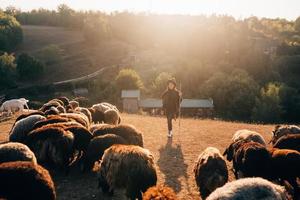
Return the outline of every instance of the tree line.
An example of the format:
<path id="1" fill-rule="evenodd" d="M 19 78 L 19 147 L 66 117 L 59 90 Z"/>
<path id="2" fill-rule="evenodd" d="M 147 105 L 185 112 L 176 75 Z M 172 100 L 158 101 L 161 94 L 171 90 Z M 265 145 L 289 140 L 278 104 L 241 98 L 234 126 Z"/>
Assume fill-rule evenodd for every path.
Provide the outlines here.
<path id="1" fill-rule="evenodd" d="M 294 123 L 300 121 L 300 63 L 300 17 L 292 22 L 285 19 L 272 19 L 252 17 L 241 20 L 237 20 L 229 16 L 209 16 L 161 15 L 140 13 L 136 14 L 125 12 L 106 13 L 89 11 L 75 11 L 65 5 L 60 5 L 57 10 L 49 10 L 41 9 L 25 12 L 17 10 L 11 7 L 5 10 L 5 13 L 15 17 L 22 24 L 59 26 L 83 30 L 88 45 L 94 45 L 109 40 L 116 40 L 125 42 L 136 47 L 137 52 L 149 50 L 153 52 L 164 52 L 160 56 L 154 55 L 146 61 L 134 63 L 129 66 L 129 71 L 122 71 L 118 79 L 123 84 L 110 84 L 106 85 L 100 80 L 95 82 L 91 88 L 102 88 L 103 95 L 113 95 L 114 90 L 116 95 L 121 88 L 141 88 L 146 96 L 159 97 L 165 86 L 166 80 L 170 77 L 175 77 L 181 83 L 184 97 L 189 98 L 213 98 L 217 116 L 224 119 L 263 122 L 269 123 L 278 122 L 287 122 Z M 123 77 L 129 76 L 132 83 Z"/>

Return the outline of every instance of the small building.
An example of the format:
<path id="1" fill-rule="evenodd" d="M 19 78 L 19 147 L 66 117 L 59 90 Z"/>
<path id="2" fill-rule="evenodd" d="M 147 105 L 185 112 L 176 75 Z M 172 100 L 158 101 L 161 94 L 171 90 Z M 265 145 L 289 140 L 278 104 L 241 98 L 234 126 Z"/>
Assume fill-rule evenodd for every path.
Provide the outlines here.
<path id="1" fill-rule="evenodd" d="M 151 115 L 161 115 L 163 114 L 162 109 L 162 100 L 160 99 L 149 98 L 149 99 L 140 100 L 139 103 L 139 108 L 140 108 L 144 111 L 150 114 Z"/>
<path id="2" fill-rule="evenodd" d="M 211 99 L 184 99 L 181 103 L 181 114 L 185 116 L 202 117 L 209 118 L 213 117 L 213 113 L 214 109 L 213 100 Z M 152 115 L 160 115 L 162 112 L 162 100 L 160 99 L 145 99 L 139 101 L 139 106 L 142 110 L 147 112 Z"/>
<path id="3" fill-rule="evenodd" d="M 212 118 L 214 113 L 214 107 L 213 100 L 211 99 L 183 99 L 182 103 L 181 104 L 181 111 L 182 115 L 191 116 L 192 116 L 196 118 L 200 118 L 204 117 L 205 118 Z"/>
<path id="4" fill-rule="evenodd" d="M 139 109 L 140 91 L 138 90 L 122 90 L 121 95 L 123 107 L 123 112 L 132 113 L 137 113 Z"/>

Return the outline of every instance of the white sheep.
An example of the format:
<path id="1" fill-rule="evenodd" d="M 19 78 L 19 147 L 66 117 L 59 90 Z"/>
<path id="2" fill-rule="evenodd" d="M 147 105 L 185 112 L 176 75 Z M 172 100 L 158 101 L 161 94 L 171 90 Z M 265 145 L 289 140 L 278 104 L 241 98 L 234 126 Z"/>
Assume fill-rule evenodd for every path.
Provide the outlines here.
<path id="1" fill-rule="evenodd" d="M 95 104 L 93 105 L 92 108 L 99 111 L 104 112 L 111 109 L 116 111 L 119 112 L 119 111 L 116 106 L 115 106 L 111 104 L 106 102 L 101 102 L 103 103 Z"/>
<path id="2" fill-rule="evenodd" d="M 13 99 L 5 101 L 0 108 L 0 112 L 7 111 L 8 113 L 9 114 L 14 113 L 16 111 L 20 111 L 22 112 L 24 108 L 24 105 L 26 109 L 30 109 L 29 108 L 27 104 L 28 100 L 24 99 L 26 98 L 21 98 L 19 99 Z"/>
<path id="3" fill-rule="evenodd" d="M 225 184 L 224 186 L 217 189 L 212 193 L 208 196 L 207 200 L 287 200 L 286 196 L 285 189 L 282 187 L 262 178 L 244 178 Z"/>
<path id="4" fill-rule="evenodd" d="M 225 160 L 218 149 L 213 147 L 208 147 L 200 154 L 195 165 L 194 170 L 195 179 L 200 193 L 202 198 L 204 199 L 212 192 L 217 188 L 223 186 L 228 180 L 228 171 Z"/>
<path id="5" fill-rule="evenodd" d="M 266 146 L 266 143 L 264 139 L 261 134 L 254 131 L 251 131 L 246 129 L 242 129 L 237 131 L 236 131 L 232 138 L 232 142 L 234 143 L 241 140 L 246 141 L 250 141 L 257 142 L 265 146 Z"/>

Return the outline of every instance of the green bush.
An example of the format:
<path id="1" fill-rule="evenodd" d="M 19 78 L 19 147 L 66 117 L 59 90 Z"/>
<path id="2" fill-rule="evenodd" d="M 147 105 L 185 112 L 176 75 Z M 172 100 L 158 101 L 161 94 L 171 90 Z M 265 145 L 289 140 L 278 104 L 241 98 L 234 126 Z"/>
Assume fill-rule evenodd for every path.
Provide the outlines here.
<path id="1" fill-rule="evenodd" d="M 295 21 L 294 27 L 296 31 L 300 32 L 300 17 L 298 17 Z"/>
<path id="2" fill-rule="evenodd" d="M 17 72 L 21 80 L 29 80 L 33 78 L 35 79 L 39 79 L 43 74 L 44 70 L 44 64 L 38 60 L 31 56 L 25 53 L 23 53 L 18 57 L 17 64 Z"/>
<path id="3" fill-rule="evenodd" d="M 35 56 L 38 59 L 42 61 L 46 64 L 50 64 L 59 63 L 62 59 L 63 50 L 58 46 L 56 45 L 48 45 L 36 53 Z"/>
<path id="4" fill-rule="evenodd" d="M 101 17 L 98 17 L 94 16 L 86 19 L 83 29 L 85 39 L 89 42 L 98 43 L 100 43 L 106 40 L 110 37 L 110 30 L 107 22 Z"/>
<path id="5" fill-rule="evenodd" d="M 234 70 L 232 73 L 228 74 L 218 72 L 213 75 L 210 79 L 205 82 L 202 88 L 201 95 L 207 98 L 213 98 L 216 111 L 222 118 L 233 120 L 250 120 L 252 110 L 255 103 L 255 100 L 258 94 L 258 84 L 243 70 Z"/>
<path id="6" fill-rule="evenodd" d="M 267 86 L 261 89 L 259 98 L 256 99 L 256 101 L 255 105 L 253 109 L 252 118 L 255 121 L 260 122 L 275 123 L 280 122 L 282 113 L 283 112 L 282 108 L 280 104 L 280 98 L 279 94 L 281 87 L 280 85 L 273 83 L 269 83 Z"/>
<path id="7" fill-rule="evenodd" d="M 121 69 L 115 80 L 116 82 L 117 88 L 120 90 L 140 89 L 143 88 L 143 83 L 139 75 L 135 70 L 131 69 Z"/>
<path id="8" fill-rule="evenodd" d="M 16 46 L 22 42 L 23 36 L 22 30 L 20 25 L 18 21 L 12 16 L 6 14 L 0 11 L 0 51 L 12 51 Z"/>
<path id="9" fill-rule="evenodd" d="M 15 86 L 15 70 L 16 66 L 14 62 L 15 61 L 15 57 L 6 53 L 4 53 L 4 54 L 0 56 L 0 89 L 4 89 L 6 88 Z"/>
<path id="10" fill-rule="evenodd" d="M 167 85 L 167 81 L 171 78 L 173 77 L 168 73 L 164 72 L 163 72 L 159 74 L 154 81 L 154 82 L 152 86 L 152 95 L 156 97 L 160 97 L 161 95 L 165 90 Z"/>

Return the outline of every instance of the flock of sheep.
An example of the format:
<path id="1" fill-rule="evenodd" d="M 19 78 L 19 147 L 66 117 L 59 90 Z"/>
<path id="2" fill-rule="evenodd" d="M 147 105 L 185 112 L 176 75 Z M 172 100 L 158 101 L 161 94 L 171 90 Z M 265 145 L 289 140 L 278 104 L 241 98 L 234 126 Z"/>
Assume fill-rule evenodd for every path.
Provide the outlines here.
<path id="1" fill-rule="evenodd" d="M 271 140 L 272 146 L 268 148 L 265 140 L 259 133 L 248 130 L 240 130 L 235 133 L 232 138 L 232 142 L 221 156 L 219 150 L 213 147 L 209 147 L 201 153 L 194 169 L 196 181 L 201 195 L 203 199 L 212 200 L 218 200 L 263 199 L 274 199 L 278 200 L 293 199 L 299 200 L 300 195 L 297 180 L 300 176 L 300 127 L 293 125 L 289 126 L 276 126 Z M 228 169 L 224 157 L 233 164 L 233 170 L 236 180 L 228 183 Z"/>
<path id="2" fill-rule="evenodd" d="M 173 190 L 165 186 L 157 186 L 157 174 L 153 156 L 149 150 L 143 148 L 143 133 L 131 125 L 122 124 L 118 109 L 113 105 L 106 103 L 95 104 L 90 108 L 81 107 L 77 101 L 71 101 L 65 97 L 60 97 L 45 103 L 39 110 L 22 114 L 17 118 L 9 134 L 9 141 L 0 144 L 0 199 L 14 200 L 19 199 L 40 199 L 51 200 L 56 199 L 55 186 L 47 169 L 64 172 L 67 176 L 72 168 L 78 166 L 82 172 L 92 171 L 97 165 L 98 186 L 105 195 L 117 199 L 172 200 L 177 199 Z M 209 147 L 200 154 L 194 168 L 195 179 L 202 199 L 213 200 L 268 199 L 282 200 L 291 198 L 298 199 L 299 195 L 297 180 L 300 174 L 300 128 L 296 126 L 276 126 L 271 142 L 273 147 L 268 148 L 264 139 L 259 133 L 247 130 L 240 130 L 235 133 L 230 144 L 224 153 L 228 161 L 232 161 L 234 173 L 237 180 L 228 183 L 228 169 L 223 155 L 215 147 Z"/>

